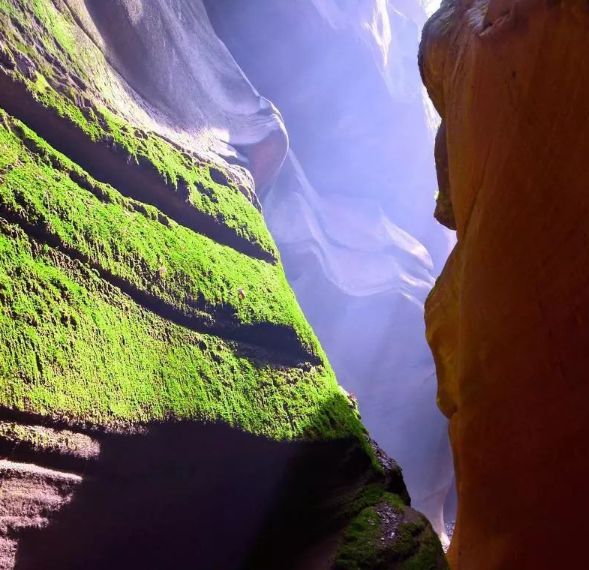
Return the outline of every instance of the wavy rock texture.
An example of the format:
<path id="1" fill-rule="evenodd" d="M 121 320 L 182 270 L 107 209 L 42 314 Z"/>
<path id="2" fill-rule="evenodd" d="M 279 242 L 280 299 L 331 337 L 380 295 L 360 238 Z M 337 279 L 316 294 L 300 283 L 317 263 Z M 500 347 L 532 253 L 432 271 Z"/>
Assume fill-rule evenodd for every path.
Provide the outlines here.
<path id="1" fill-rule="evenodd" d="M 457 468 L 458 520 L 450 552 L 452 568 L 470 570 L 577 568 L 586 565 L 584 500 L 586 483 L 589 385 L 586 381 L 588 335 L 585 320 L 589 311 L 587 229 L 588 198 L 586 187 L 589 118 L 586 111 L 589 94 L 588 38 L 589 12 L 586 2 L 573 0 L 557 2 L 492 0 L 488 1 L 446 1 L 424 29 L 422 48 L 422 72 L 431 96 L 445 121 L 445 137 L 440 154 L 448 169 L 445 200 L 457 228 L 458 244 L 426 305 L 428 338 L 437 362 L 440 407 L 450 419 L 452 444 Z"/>
<path id="2" fill-rule="evenodd" d="M 418 34 L 426 14 L 417 2 L 374 1 L 358 2 L 259 0 L 245 2 L 212 0 L 206 4 L 217 31 L 257 88 L 279 106 L 288 128 L 292 148 L 277 183 L 263 196 L 264 214 L 281 251 L 287 274 L 307 317 L 313 325 L 343 385 L 357 396 L 365 424 L 381 445 L 401 462 L 414 504 L 429 516 L 438 532 L 443 533 L 443 505 L 453 477 L 446 423 L 435 406 L 436 383 L 433 360 L 424 338 L 423 303 L 453 242 L 451 236 L 431 218 L 436 184 L 431 157 L 433 149 L 432 125 L 416 66 Z"/>
<path id="3" fill-rule="evenodd" d="M 372 508 L 371 544 L 391 569 L 424 561 L 440 569 L 446 564 L 428 523 L 407 507 L 408 496 L 398 467 L 371 445 L 353 404 L 339 385 L 287 282 L 254 192 L 273 181 L 286 153 L 286 137 L 279 112 L 257 94 L 213 32 L 201 3 L 189 1 L 3 0 L 0 9 L 0 569 L 198 568 L 203 569 L 369 568 L 373 558 L 352 548 L 358 535 L 347 531 L 357 516 Z M 389 536 L 383 549 L 379 541 L 385 530 Z"/>

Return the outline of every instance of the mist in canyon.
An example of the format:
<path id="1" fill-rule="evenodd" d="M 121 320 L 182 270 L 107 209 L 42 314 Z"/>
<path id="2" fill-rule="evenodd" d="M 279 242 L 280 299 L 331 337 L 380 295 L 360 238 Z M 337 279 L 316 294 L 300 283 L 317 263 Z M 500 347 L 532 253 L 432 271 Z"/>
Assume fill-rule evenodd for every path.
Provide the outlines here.
<path id="1" fill-rule="evenodd" d="M 451 520 L 453 472 L 446 421 L 436 407 L 436 381 L 433 361 L 424 337 L 423 304 L 455 241 L 452 233 L 433 220 L 437 182 L 432 157 L 437 118 L 423 89 L 416 62 L 420 31 L 430 7 L 409 1 L 338 2 L 329 0 L 294 2 L 213 0 L 206 4 L 216 31 L 256 89 L 275 104 L 283 116 L 291 146 L 275 182 L 260 193 L 265 217 L 279 246 L 288 277 L 307 316 L 318 335 L 342 385 L 357 397 L 362 417 L 371 435 L 401 464 L 414 505 L 428 516 L 438 532 L 443 533 L 443 506 L 450 493 L 449 516 Z"/>

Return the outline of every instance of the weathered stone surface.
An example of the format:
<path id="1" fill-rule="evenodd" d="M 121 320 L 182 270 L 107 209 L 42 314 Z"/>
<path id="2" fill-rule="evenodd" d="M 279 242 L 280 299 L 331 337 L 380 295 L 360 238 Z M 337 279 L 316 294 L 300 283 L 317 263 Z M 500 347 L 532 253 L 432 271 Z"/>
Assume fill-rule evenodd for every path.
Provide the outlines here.
<path id="1" fill-rule="evenodd" d="M 18 535 L 47 527 L 52 516 L 69 503 L 76 489 L 82 482 L 82 478 L 78 475 L 51 470 L 31 464 L 0 460 L 0 569 L 9 570 L 16 567 L 18 552 Z"/>
<path id="2" fill-rule="evenodd" d="M 440 407 L 448 417 L 457 472 L 458 519 L 449 557 L 454 569 L 471 570 L 579 568 L 586 565 L 586 470 L 589 459 L 586 442 L 589 436 L 586 317 L 589 312 L 587 225 L 589 210 L 586 177 L 589 146 L 589 67 L 587 63 L 589 12 L 585 1 L 488 1 L 446 0 L 424 29 L 421 63 L 426 86 L 445 122 L 450 199 L 458 237 L 457 246 L 426 305 L 428 338 L 437 363 Z"/>

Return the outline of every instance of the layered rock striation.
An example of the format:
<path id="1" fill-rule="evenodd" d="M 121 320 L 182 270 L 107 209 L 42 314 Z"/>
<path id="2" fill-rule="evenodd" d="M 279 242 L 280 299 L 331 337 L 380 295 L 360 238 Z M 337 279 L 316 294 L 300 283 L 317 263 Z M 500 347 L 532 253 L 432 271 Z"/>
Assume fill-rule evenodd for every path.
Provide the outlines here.
<path id="1" fill-rule="evenodd" d="M 197 568 L 201 569 L 369 568 L 376 555 L 388 569 L 415 563 L 444 567 L 440 546 L 424 518 L 412 511 L 399 469 L 370 444 L 353 403 L 341 389 L 288 284 L 275 245 L 265 225 L 254 190 L 270 185 L 284 159 L 287 140 L 279 113 L 254 90 L 212 30 L 202 4 L 190 1 L 165 2 L 68 0 L 0 1 L 0 569 Z M 350 530 L 353 520 L 371 511 L 370 536 Z M 353 548 L 358 538 L 372 546 L 369 555 Z"/>
<path id="2" fill-rule="evenodd" d="M 436 359 L 440 407 L 448 417 L 457 473 L 458 518 L 449 556 L 453 568 L 468 570 L 575 568 L 585 566 L 584 496 L 589 424 L 585 318 L 589 310 L 587 287 L 587 211 L 589 207 L 585 179 L 589 126 L 586 108 L 589 95 L 589 68 L 587 61 L 589 12 L 585 1 L 446 1 L 425 27 L 421 51 L 422 74 L 431 96 L 445 123 L 438 146 L 441 199 L 440 218 L 457 229 L 458 243 L 428 301 L 426 311 L 428 339 Z"/>

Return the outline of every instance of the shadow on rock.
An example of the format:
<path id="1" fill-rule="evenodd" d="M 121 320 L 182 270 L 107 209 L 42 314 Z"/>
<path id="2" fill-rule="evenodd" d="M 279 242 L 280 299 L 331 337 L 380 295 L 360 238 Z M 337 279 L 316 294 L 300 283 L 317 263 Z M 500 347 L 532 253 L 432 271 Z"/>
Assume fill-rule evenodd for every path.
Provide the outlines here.
<path id="1" fill-rule="evenodd" d="M 14 567 L 20 570 L 44 569 L 193 568 L 214 570 L 252 568 L 302 568 L 300 561 L 342 525 L 341 514 L 342 496 L 352 495 L 374 475 L 368 458 L 357 442 L 343 441 L 327 443 L 277 442 L 250 435 L 223 425 L 185 424 L 148 426 L 142 433 L 120 435 L 84 433 L 100 444 L 98 458 L 77 462 L 52 452 L 26 452 L 26 446 L 17 446 L 10 460 L 41 463 L 49 474 L 66 474 L 59 469 L 76 467 L 77 473 L 67 474 L 79 481 L 72 493 L 70 501 L 46 518 L 46 526 L 30 520 L 11 532 L 17 546 Z M 47 481 L 52 478 L 43 471 L 16 478 L 15 493 L 28 495 L 33 506 L 21 505 L 20 512 L 34 519 L 52 510 L 41 503 L 54 501 L 53 495 L 47 492 Z M 34 463 L 13 463 L 18 466 L 27 465 L 37 468 Z"/>

